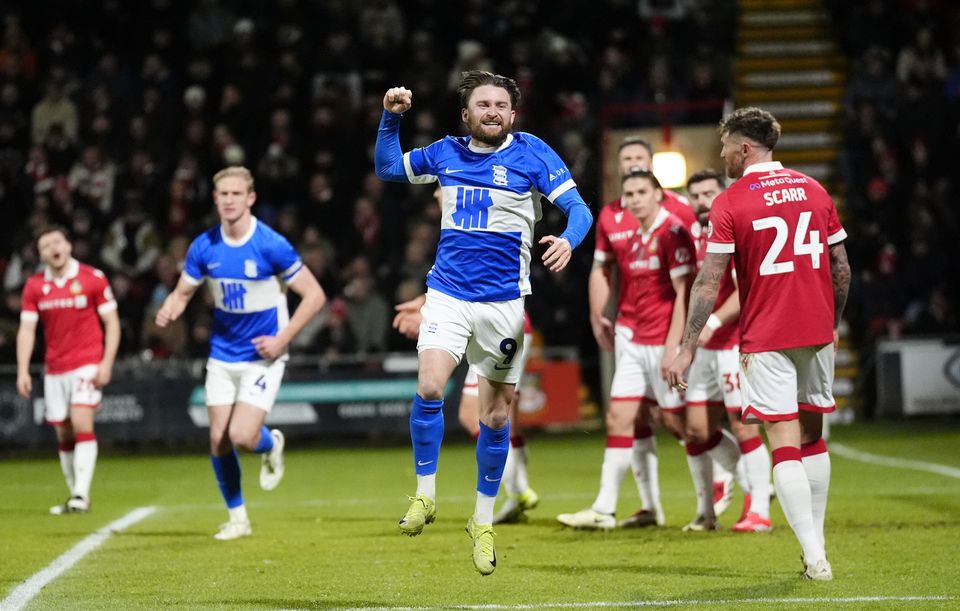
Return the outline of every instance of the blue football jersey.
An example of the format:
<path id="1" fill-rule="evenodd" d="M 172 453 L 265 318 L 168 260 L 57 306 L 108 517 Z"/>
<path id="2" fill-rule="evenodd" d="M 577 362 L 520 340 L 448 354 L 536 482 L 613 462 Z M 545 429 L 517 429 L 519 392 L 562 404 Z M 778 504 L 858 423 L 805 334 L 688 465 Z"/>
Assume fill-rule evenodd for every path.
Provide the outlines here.
<path id="1" fill-rule="evenodd" d="M 439 181 L 442 192 L 442 216 L 440 237 L 435 262 L 427 277 L 427 286 L 459 299 L 476 302 L 512 300 L 531 293 L 529 277 L 534 226 L 541 216 L 540 199 L 544 195 L 550 202 L 576 186 L 565 164 L 547 144 L 529 133 L 518 132 L 508 136 L 505 142 L 493 152 L 483 151 L 473 145 L 468 137 L 446 137 L 429 145 L 404 154 L 403 162 L 408 181 L 415 183 Z"/>
<path id="2" fill-rule="evenodd" d="M 261 360 L 251 340 L 259 336 L 273 336 L 289 322 L 286 296 L 281 282 L 290 282 L 304 265 L 288 240 L 271 228 L 253 218 L 252 228 L 241 240 L 231 240 L 224 235 L 220 225 L 208 229 L 193 241 L 188 251 L 182 278 L 195 286 L 206 280 L 215 301 L 211 340 L 210 358 L 229 362 L 243 362 Z"/>

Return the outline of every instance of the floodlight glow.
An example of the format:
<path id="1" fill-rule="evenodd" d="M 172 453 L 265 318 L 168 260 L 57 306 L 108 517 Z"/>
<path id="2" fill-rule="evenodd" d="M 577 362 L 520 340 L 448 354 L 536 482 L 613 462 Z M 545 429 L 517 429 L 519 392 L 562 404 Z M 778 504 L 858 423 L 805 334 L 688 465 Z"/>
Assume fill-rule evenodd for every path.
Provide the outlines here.
<path id="1" fill-rule="evenodd" d="M 686 161 L 684 156 L 680 152 L 667 151 L 654 154 L 652 162 L 653 168 L 653 172 L 663 187 L 672 189 L 685 186 L 687 176 Z"/>

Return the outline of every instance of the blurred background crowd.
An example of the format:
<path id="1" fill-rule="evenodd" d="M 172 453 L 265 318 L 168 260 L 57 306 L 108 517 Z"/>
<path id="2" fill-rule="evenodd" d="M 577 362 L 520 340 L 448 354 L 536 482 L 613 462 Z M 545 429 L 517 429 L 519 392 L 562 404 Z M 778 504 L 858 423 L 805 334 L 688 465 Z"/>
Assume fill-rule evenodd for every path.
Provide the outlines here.
<path id="1" fill-rule="evenodd" d="M 690 0 L 676 17 L 646 16 L 633 0 L 462 2 L 431 0 L 271 0 L 228 2 L 219 0 L 76 3 L 64 0 L 41 3 L 0 3 L 0 278 L 0 362 L 13 362 L 20 289 L 38 263 L 31 235 L 37 227 L 56 221 L 71 229 L 76 257 L 107 271 L 119 302 L 123 333 L 121 357 L 206 356 L 210 309 L 197 298 L 183 320 L 162 331 L 152 324 L 154 313 L 176 281 L 190 240 L 214 222 L 210 177 L 225 165 L 244 164 L 254 172 L 258 197 L 253 213 L 291 239 L 330 297 L 329 305 L 295 343 L 297 352 L 352 355 L 413 347 L 389 328 L 393 304 L 420 294 L 435 251 L 440 216 L 429 186 L 385 185 L 373 173 L 372 155 L 384 89 L 401 84 L 414 90 L 414 106 L 400 131 L 405 150 L 460 131 L 455 87 L 462 69 L 485 68 L 517 78 L 523 92 L 516 128 L 542 136 L 565 159 L 586 200 L 599 210 L 601 162 L 598 115 L 612 103 L 731 99 L 736 4 L 719 0 Z M 959 235 L 957 178 L 951 162 L 960 154 L 960 12 L 944 3 L 872 0 L 864 3 L 830 2 L 840 37 L 854 66 L 846 95 L 843 156 L 844 212 L 855 279 L 848 314 L 856 337 L 958 331 L 958 260 L 950 245 Z M 587 358 L 596 351 L 587 320 L 586 279 L 592 259 L 592 235 L 564 274 L 549 274 L 535 265 L 529 312 L 546 345 L 576 345 Z M 566 222 L 560 212 L 547 205 L 537 234 L 558 233 Z M 715 116 L 688 117 L 710 123 L 720 118 Z"/>

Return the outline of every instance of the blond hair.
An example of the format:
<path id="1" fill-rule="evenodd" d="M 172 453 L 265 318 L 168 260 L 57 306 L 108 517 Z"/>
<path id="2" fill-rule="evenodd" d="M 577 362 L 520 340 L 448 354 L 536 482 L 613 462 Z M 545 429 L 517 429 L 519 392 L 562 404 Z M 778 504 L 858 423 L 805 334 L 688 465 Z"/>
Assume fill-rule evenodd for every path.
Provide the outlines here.
<path id="1" fill-rule="evenodd" d="M 221 170 L 214 175 L 213 179 L 214 189 L 221 179 L 232 176 L 237 176 L 243 178 L 247 182 L 248 192 L 254 192 L 254 180 L 250 170 L 243 166 L 230 166 Z"/>

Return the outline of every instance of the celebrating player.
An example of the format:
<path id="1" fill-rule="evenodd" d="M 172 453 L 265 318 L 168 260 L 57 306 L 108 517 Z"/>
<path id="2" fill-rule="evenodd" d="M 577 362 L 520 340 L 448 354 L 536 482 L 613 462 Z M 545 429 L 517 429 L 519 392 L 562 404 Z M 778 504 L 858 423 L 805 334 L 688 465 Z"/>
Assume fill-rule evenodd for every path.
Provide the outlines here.
<path id="1" fill-rule="evenodd" d="M 28 279 L 23 289 L 21 321 L 17 336 L 17 391 L 28 400 L 33 389 L 29 368 L 38 320 L 43 324 L 46 345 L 44 387 L 45 420 L 53 426 L 57 437 L 61 467 L 70 495 L 67 501 L 50 508 L 51 514 L 82 513 L 90 510 L 90 490 L 98 453 L 98 445 L 94 429 L 94 416 L 102 397 L 102 388 L 109 383 L 120 340 L 120 326 L 116 303 L 105 275 L 99 270 L 79 262 L 71 256 L 72 246 L 64 227 L 51 226 L 38 233 L 36 243 L 45 270 Z"/>
<path id="2" fill-rule="evenodd" d="M 744 421 L 763 421 L 772 450 L 773 474 L 778 500 L 802 547 L 805 579 L 832 580 L 832 568 L 826 557 L 823 528 L 830 477 L 830 461 L 822 435 L 822 415 L 836 409 L 832 393 L 835 347 L 850 280 L 850 269 L 843 241 L 846 237 L 832 200 L 822 186 L 813 179 L 773 161 L 773 149 L 779 140 L 780 125 L 768 111 L 745 107 L 735 111 L 720 122 L 722 153 L 728 176 L 740 180 L 714 200 L 708 227 L 707 253 L 692 292 L 689 317 L 683 336 L 682 349 L 668 371 L 669 380 L 678 390 L 687 388 L 683 375 L 691 363 L 698 338 L 711 313 L 731 255 L 735 262 L 741 305 L 741 382 L 744 393 Z"/>
<path id="3" fill-rule="evenodd" d="M 563 270 L 591 225 L 592 217 L 564 163 L 548 145 L 526 132 L 511 133 L 520 91 L 514 80 L 482 71 L 465 71 L 458 88 L 462 119 L 469 131 L 469 137 L 446 137 L 426 147 L 403 153 L 399 141 L 400 117 L 412 107 L 412 91 L 402 87 L 390 88 L 385 95 L 375 154 L 377 176 L 384 180 L 423 183 L 438 180 L 443 191 L 442 226 L 435 263 L 427 277 L 428 289 L 418 341 L 419 362 L 418 387 L 409 419 L 418 484 L 416 495 L 399 525 L 401 531 L 413 537 L 436 518 L 436 475 L 443 430 L 443 389 L 464 353 L 479 375 L 480 430 L 477 442 L 477 503 L 466 529 L 473 540 L 473 561 L 480 574 L 491 574 L 497 566 L 492 527 L 494 503 L 509 448 L 509 408 L 520 373 L 517 360 L 523 348 L 523 301 L 530 292 L 529 274 L 531 242 L 541 194 L 567 214 L 568 226 L 560 236 L 546 235 L 539 242 L 548 246 L 542 260 L 552 272 Z"/>
<path id="4" fill-rule="evenodd" d="M 214 199 L 221 224 L 202 233 L 191 243 L 180 279 L 157 313 L 156 324 L 162 328 L 179 317 L 205 277 L 215 302 L 205 389 L 210 425 L 211 462 L 230 517 L 214 536 L 218 540 L 234 539 L 252 534 L 242 494 L 240 465 L 235 448 L 263 454 L 259 485 L 266 491 L 276 488 L 284 474 L 284 436 L 279 430 L 268 430 L 263 423 L 276 398 L 288 357 L 287 346 L 325 302 L 325 293 L 288 241 L 276 231 L 261 223 L 250 213 L 256 197 L 252 175 L 246 168 L 233 165 L 214 175 Z M 292 317 L 288 315 L 284 285 L 302 298 Z"/>
<path id="5" fill-rule="evenodd" d="M 731 528 L 738 532 L 765 532 L 770 530 L 769 501 L 770 460 L 757 425 L 741 423 L 741 399 L 739 365 L 739 332 L 737 322 L 740 306 L 731 262 L 721 283 L 717 304 L 702 331 L 698 343 L 699 347 L 689 373 L 689 387 L 686 392 L 687 407 L 686 424 L 688 439 L 713 453 L 717 462 L 734 462 L 739 458 L 741 464 L 734 471 L 744 492 L 744 509 L 740 519 Z M 687 182 L 687 190 L 702 225 L 706 227 L 714 198 L 724 190 L 723 176 L 710 168 L 691 175 Z M 725 444 L 719 426 L 725 410 L 728 416 L 731 430 L 739 445 L 739 453 L 731 442 Z M 716 519 L 709 502 L 695 521 L 709 527 L 711 518 Z M 698 261 L 702 261 L 706 248 L 706 237 L 703 233 L 698 241 Z"/>
<path id="6" fill-rule="evenodd" d="M 519 416 L 519 381 L 510 408 L 510 444 L 501 483 L 508 496 L 493 517 L 493 524 L 519 522 L 526 519 L 526 511 L 533 509 L 539 504 L 539 495 L 529 485 L 526 442 Z M 479 435 L 479 376 L 474 368 L 470 367 L 465 378 L 459 405 L 458 418 L 465 430 L 476 440 Z M 392 326 L 410 339 L 417 339 L 422 319 L 420 311 L 425 300 L 425 294 L 414 299 L 397 305 Z M 524 339 L 523 348 L 518 365 L 522 375 L 529 357 L 532 329 L 529 317 L 524 311 Z"/>
<path id="7" fill-rule="evenodd" d="M 635 217 L 639 226 L 629 234 L 629 241 L 616 251 L 621 286 L 613 341 L 616 359 L 616 369 L 611 386 L 611 404 L 606 414 L 606 441 L 599 494 L 591 507 L 575 513 L 561 514 L 556 517 L 562 524 L 576 528 L 611 529 L 618 526 L 614 516 L 621 482 L 630 465 L 637 415 L 642 403 L 647 411 L 659 405 L 664 423 L 682 436 L 683 431 L 673 413 L 685 409 L 682 397 L 665 382 L 665 370 L 675 353 L 685 318 L 688 289 L 695 270 L 695 249 L 691 236 L 680 220 L 660 205 L 662 196 L 660 183 L 650 171 L 633 169 L 622 178 L 622 202 L 627 212 Z M 662 523 L 662 511 L 657 503 L 655 519 Z M 608 234 L 598 229 L 598 241 Z M 610 247 L 597 246 L 599 252 L 610 251 Z"/>

